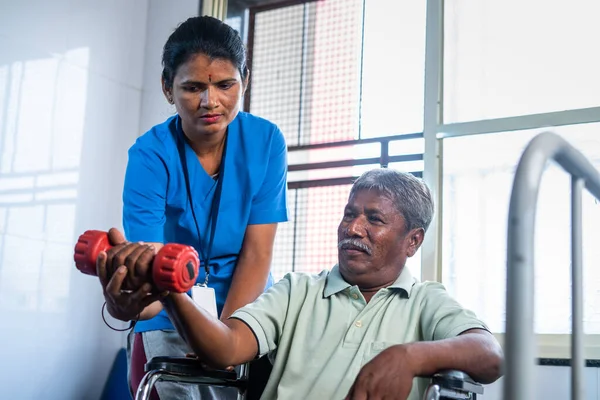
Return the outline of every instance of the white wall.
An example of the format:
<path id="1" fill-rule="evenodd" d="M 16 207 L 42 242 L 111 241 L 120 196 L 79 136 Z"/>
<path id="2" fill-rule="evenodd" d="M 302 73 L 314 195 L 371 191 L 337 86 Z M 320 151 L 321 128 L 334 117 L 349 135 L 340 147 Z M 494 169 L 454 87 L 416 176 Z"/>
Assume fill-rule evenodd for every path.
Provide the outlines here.
<path id="1" fill-rule="evenodd" d="M 140 133 L 144 133 L 153 126 L 164 121 L 175 113 L 174 107 L 168 104 L 162 92 L 161 81 L 162 66 L 161 61 L 163 46 L 169 36 L 177 26 L 191 16 L 199 15 L 199 0 L 179 0 L 175 1 L 157 0 L 149 0 L 146 49 L 145 50 L 142 98 L 142 108 L 140 118 Z"/>
<path id="2" fill-rule="evenodd" d="M 162 96 L 155 97 L 160 89 L 160 51 L 168 34 L 182 18 L 198 13 L 198 1 L 128 0 L 0 0 L 0 363 L 0 399 L 98 399 L 116 354 L 124 343 L 124 335 L 105 328 L 100 315 L 102 300 L 101 289 L 96 279 L 77 272 L 72 261 L 73 247 L 78 235 L 87 229 L 104 229 L 121 225 L 121 193 L 128 148 L 147 125 L 165 119 L 156 105 L 164 103 Z"/>
<path id="3" fill-rule="evenodd" d="M 0 31 L 0 320 L 0 359 L 3 365 L 0 377 L 0 399 L 98 399 L 117 351 L 123 344 L 123 335 L 106 329 L 100 317 L 102 297 L 97 279 L 83 275 L 74 268 L 72 257 L 76 237 L 86 229 L 104 229 L 121 224 L 121 192 L 127 150 L 139 131 L 139 123 L 146 26 L 147 0 L 109 1 L 32 0 L 24 1 L 0 0 Z"/>

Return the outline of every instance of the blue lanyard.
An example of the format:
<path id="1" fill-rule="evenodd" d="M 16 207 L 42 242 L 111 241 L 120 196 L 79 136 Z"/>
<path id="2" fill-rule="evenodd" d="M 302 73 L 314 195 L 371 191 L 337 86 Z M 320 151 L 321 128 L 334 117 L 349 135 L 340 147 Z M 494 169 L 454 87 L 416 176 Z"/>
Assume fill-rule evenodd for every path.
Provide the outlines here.
<path id="1" fill-rule="evenodd" d="M 184 134 L 181 128 L 179 116 L 176 123 L 177 131 L 177 145 L 185 180 L 187 196 L 190 206 L 198 237 L 199 248 L 203 261 L 205 272 L 205 277 L 204 286 L 207 285 L 209 277 L 209 266 L 211 258 L 211 254 L 216 230 L 221 196 L 224 177 L 224 171 L 227 142 L 227 136 L 226 136 L 217 180 L 217 184 L 211 205 L 209 221 L 211 228 L 208 246 L 204 248 L 201 237 L 198 222 L 196 215 L 193 201 L 186 156 L 185 153 L 185 143 Z"/>

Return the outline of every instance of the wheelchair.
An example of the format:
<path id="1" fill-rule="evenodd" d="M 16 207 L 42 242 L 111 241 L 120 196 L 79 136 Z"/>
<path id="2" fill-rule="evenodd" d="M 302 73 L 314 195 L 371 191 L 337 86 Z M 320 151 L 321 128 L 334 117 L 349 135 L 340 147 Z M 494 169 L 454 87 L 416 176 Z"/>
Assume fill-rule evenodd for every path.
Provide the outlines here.
<path id="1" fill-rule="evenodd" d="M 239 371 L 213 370 L 205 369 L 196 359 L 179 357 L 153 357 L 145 366 L 146 373 L 139 386 L 135 395 L 135 400 L 148 400 L 153 386 L 159 381 L 170 381 L 189 384 L 228 387 L 236 388 L 238 392 L 237 400 L 251 400 L 247 396 L 250 383 L 249 376 L 249 364 L 244 364 L 239 367 Z M 461 371 L 450 370 L 439 372 L 430 377 L 430 383 L 425 393 L 423 400 L 462 400 L 476 400 L 478 394 L 483 394 L 483 387 Z M 268 361 L 265 356 L 261 359 Z"/>

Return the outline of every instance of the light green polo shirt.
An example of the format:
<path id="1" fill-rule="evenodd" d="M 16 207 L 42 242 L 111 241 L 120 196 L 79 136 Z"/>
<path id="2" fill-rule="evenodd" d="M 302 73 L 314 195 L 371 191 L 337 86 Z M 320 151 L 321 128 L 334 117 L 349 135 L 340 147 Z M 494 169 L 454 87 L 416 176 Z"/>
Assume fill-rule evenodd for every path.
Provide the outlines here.
<path id="1" fill-rule="evenodd" d="M 367 304 L 357 286 L 352 286 L 343 279 L 336 265 L 331 271 L 324 271 L 317 275 L 291 272 L 251 304 L 235 312 L 232 316 L 245 322 L 253 331 L 257 339 L 260 356 L 269 353 L 274 362 L 272 371 L 262 399 L 344 399 L 361 368 L 384 349 L 396 344 L 452 338 L 469 329 L 476 328 L 488 329 L 472 312 L 465 309 L 452 299 L 441 284 L 434 282 L 418 282 L 406 268 L 392 285 L 377 292 Z M 421 400 L 428 383 L 427 379 L 415 379 L 409 400 Z"/>

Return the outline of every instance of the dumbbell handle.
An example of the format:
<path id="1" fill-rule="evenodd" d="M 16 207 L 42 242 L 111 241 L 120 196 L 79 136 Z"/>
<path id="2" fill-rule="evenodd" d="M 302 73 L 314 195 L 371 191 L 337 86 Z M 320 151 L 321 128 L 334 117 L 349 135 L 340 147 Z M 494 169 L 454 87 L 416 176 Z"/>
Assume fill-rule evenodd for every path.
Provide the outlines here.
<path id="1" fill-rule="evenodd" d="M 197 252 L 192 246 L 170 243 L 163 246 L 158 252 L 154 258 L 152 266 L 152 278 L 155 285 L 161 290 L 166 290 L 180 293 L 187 292 L 195 283 L 198 275 L 199 261 Z M 85 274 L 96 276 L 96 260 L 100 252 L 109 250 L 112 246 L 109 241 L 107 232 L 94 230 L 88 230 L 80 236 L 74 250 L 74 259 L 76 268 Z"/>

